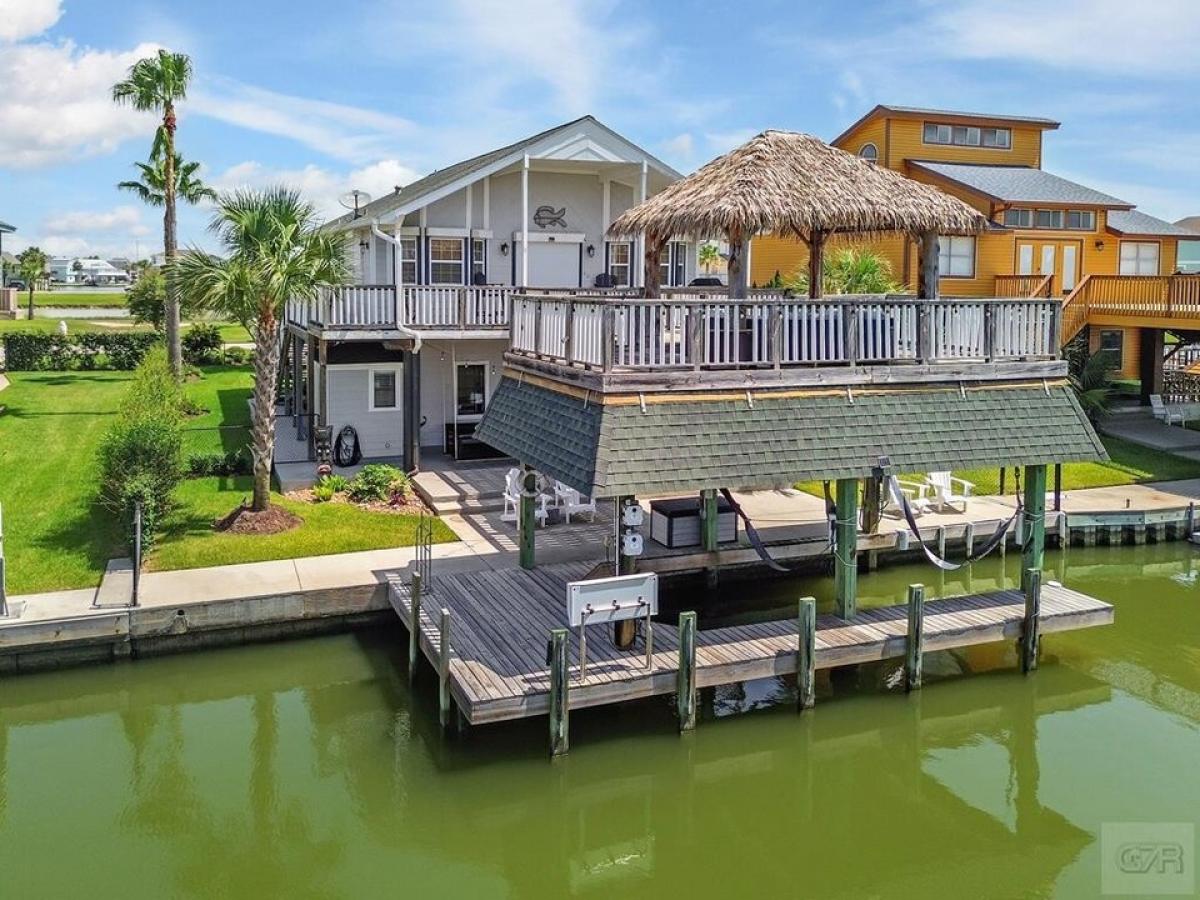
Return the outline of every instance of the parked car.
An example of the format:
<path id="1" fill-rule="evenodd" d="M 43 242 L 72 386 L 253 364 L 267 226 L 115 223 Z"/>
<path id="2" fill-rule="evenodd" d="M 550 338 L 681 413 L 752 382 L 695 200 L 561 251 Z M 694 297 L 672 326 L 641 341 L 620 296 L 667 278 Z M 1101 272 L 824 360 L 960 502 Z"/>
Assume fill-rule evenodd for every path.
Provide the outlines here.
<path id="1" fill-rule="evenodd" d="M 24 281 L 17 279 L 9 280 L 7 287 L 15 289 L 19 291 L 27 291 L 27 285 Z"/>
<path id="2" fill-rule="evenodd" d="M 725 285 L 718 276 L 699 276 L 691 280 L 689 286 L 696 287 L 722 287 Z"/>

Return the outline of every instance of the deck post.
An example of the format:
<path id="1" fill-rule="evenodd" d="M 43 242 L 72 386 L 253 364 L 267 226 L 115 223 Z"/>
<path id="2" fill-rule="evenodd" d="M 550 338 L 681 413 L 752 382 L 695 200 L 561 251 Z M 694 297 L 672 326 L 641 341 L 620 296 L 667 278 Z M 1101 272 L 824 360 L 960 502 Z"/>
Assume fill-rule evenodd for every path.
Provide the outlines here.
<path id="1" fill-rule="evenodd" d="M 920 689 L 922 684 L 924 600 L 924 585 L 914 584 L 908 587 L 907 604 L 907 622 L 905 668 L 905 689 L 909 692 Z"/>
<path id="2" fill-rule="evenodd" d="M 680 731 L 693 730 L 696 724 L 696 674 L 695 667 L 696 645 L 696 613 L 692 611 L 680 613 L 678 632 L 677 707 Z"/>
<path id="3" fill-rule="evenodd" d="M 419 572 L 414 572 L 412 578 L 410 589 L 410 615 L 409 624 L 408 675 L 410 688 L 413 682 L 420 655 L 420 616 L 422 593 L 422 579 Z"/>
<path id="4" fill-rule="evenodd" d="M 1041 570 L 1036 568 L 1030 568 L 1025 571 L 1025 584 L 1024 588 L 1025 608 L 1019 649 L 1022 672 L 1027 673 L 1037 669 L 1040 638 L 1040 614 Z"/>
<path id="5" fill-rule="evenodd" d="M 553 757 L 565 754 L 569 747 L 569 701 L 568 634 L 566 629 L 558 628 L 551 630 L 550 690 L 550 712 L 549 716 L 550 754 Z"/>
<path id="6" fill-rule="evenodd" d="M 1044 562 L 1045 530 L 1045 504 L 1047 477 L 1047 468 L 1045 464 L 1026 466 L 1024 474 L 1024 503 L 1023 526 L 1021 531 L 1023 551 L 1022 564 L 1022 571 L 1026 572 L 1031 569 L 1042 569 Z"/>
<path id="7" fill-rule="evenodd" d="M 439 671 L 439 721 L 443 728 L 448 726 L 450 719 L 451 705 L 450 684 L 449 680 L 451 647 L 450 634 L 451 612 L 443 606 L 440 616 L 438 665 Z"/>
<path id="8" fill-rule="evenodd" d="M 798 709 L 802 711 L 813 707 L 815 703 L 815 645 L 816 623 L 816 602 L 814 597 L 805 597 L 799 601 L 797 675 L 798 691 Z"/>
<path id="9" fill-rule="evenodd" d="M 851 619 L 856 613 L 857 571 L 857 539 L 858 479 L 837 479 L 835 500 L 836 510 L 835 545 L 835 582 L 837 613 L 842 619 Z"/>
<path id="10" fill-rule="evenodd" d="M 519 563 L 521 568 L 532 570 L 535 566 L 535 541 L 537 488 L 535 471 L 529 465 L 524 465 L 521 480 L 522 489 L 519 506 Z"/>
<path id="11" fill-rule="evenodd" d="M 719 508 L 716 489 L 706 489 L 701 491 L 700 497 L 701 541 L 702 549 L 706 552 L 715 552 L 718 548 L 718 538 Z"/>

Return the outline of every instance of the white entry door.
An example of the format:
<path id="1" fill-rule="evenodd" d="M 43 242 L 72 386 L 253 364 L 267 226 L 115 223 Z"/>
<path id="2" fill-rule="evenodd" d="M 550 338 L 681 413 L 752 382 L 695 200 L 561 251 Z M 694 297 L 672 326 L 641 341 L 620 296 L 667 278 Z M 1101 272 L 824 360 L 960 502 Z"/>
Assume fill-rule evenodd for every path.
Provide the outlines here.
<path id="1" fill-rule="evenodd" d="M 1044 244 L 1041 249 L 1041 263 L 1039 273 L 1044 276 L 1053 275 L 1055 270 L 1056 248 L 1054 244 Z"/>
<path id="2" fill-rule="evenodd" d="M 1018 275 L 1033 275 L 1034 244 L 1025 243 L 1018 246 Z"/>
<path id="3" fill-rule="evenodd" d="M 1073 244 L 1067 244 L 1063 246 L 1061 288 L 1064 295 L 1074 289 L 1077 283 L 1077 261 L 1078 247 Z"/>
<path id="4" fill-rule="evenodd" d="M 575 242 L 540 242 L 531 241 L 529 248 L 529 286 L 548 288 L 576 288 L 580 286 L 580 244 Z"/>

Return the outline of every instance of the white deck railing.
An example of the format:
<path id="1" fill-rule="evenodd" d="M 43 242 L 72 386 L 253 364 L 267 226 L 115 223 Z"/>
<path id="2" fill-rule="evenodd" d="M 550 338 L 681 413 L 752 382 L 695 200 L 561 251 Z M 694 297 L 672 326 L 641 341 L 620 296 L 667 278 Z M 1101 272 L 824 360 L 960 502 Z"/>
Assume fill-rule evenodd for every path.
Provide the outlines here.
<path id="1" fill-rule="evenodd" d="M 514 294 L 510 348 L 515 353 L 562 364 L 606 371 L 863 364 L 872 365 L 925 362 L 1057 359 L 1061 301 L 1046 299 L 930 300 L 888 296 L 829 297 L 820 299 L 676 300 L 642 300 Z"/>
<path id="2" fill-rule="evenodd" d="M 346 329 L 388 329 L 400 324 L 417 328 L 449 328 L 475 330 L 506 329 L 509 323 L 510 301 L 514 288 L 501 286 L 404 286 L 403 291 L 403 309 L 397 307 L 395 287 L 388 285 L 355 285 L 326 289 L 313 301 L 290 301 L 287 310 L 288 321 L 296 325 Z"/>

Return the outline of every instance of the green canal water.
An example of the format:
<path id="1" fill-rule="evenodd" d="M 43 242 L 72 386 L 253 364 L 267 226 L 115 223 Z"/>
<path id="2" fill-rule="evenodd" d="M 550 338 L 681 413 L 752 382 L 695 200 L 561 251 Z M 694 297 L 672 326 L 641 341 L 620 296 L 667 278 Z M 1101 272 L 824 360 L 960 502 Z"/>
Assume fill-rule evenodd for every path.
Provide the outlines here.
<path id="1" fill-rule="evenodd" d="M 1041 670 L 1022 678 L 1010 647 L 992 646 L 926 658 L 926 689 L 909 697 L 896 689 L 892 665 L 820 677 L 817 709 L 797 716 L 792 680 L 762 681 L 703 694 L 698 731 L 680 737 L 668 698 L 574 714 L 569 757 L 547 762 L 545 719 L 443 737 L 436 726 L 433 673 L 423 669 L 410 696 L 398 628 L 0 680 L 0 897 L 682 897 L 1094 897 L 1101 891 L 1100 832 L 1105 822 L 1196 822 L 1200 811 L 1200 552 L 1186 544 L 1136 548 L 1080 550 L 1048 558 L 1049 576 L 1116 604 L 1116 626 L 1045 638 Z M 930 567 L 893 568 L 861 577 L 867 603 L 899 602 L 907 583 L 924 579 L 934 596 L 990 588 L 1016 580 L 1019 561 L 1012 556 L 944 580 Z M 785 583 L 728 584 L 705 623 L 792 613 L 798 595 L 814 592 L 827 604 L 830 579 L 807 578 Z"/>

